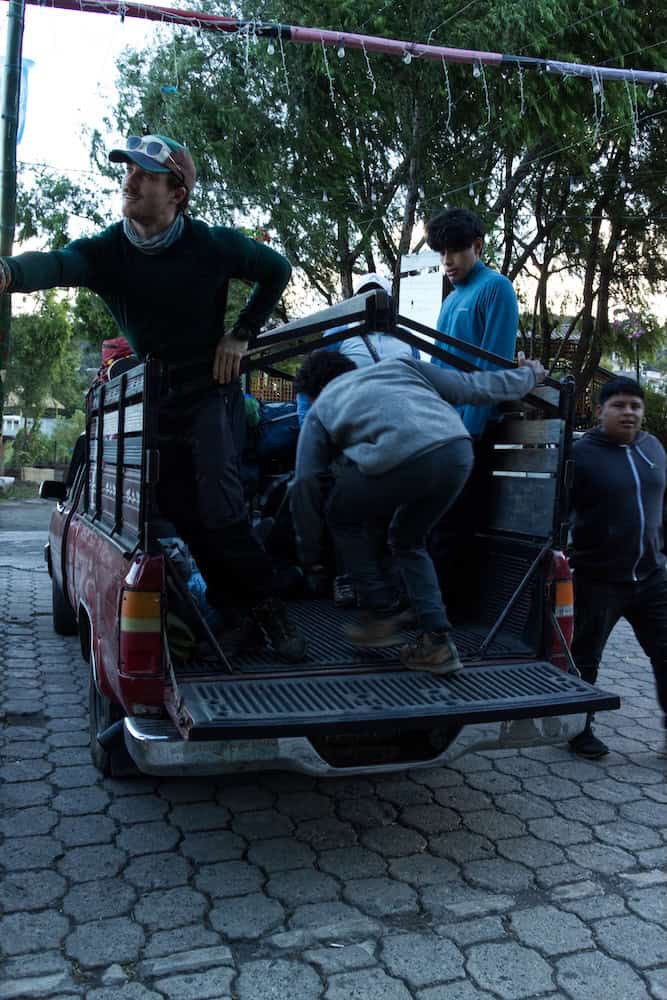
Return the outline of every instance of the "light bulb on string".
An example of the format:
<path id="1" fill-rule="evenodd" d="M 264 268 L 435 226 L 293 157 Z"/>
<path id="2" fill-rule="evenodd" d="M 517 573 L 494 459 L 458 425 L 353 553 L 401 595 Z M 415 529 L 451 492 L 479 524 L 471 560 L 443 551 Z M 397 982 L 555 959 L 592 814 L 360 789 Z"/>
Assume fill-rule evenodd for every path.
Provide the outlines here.
<path id="1" fill-rule="evenodd" d="M 267 54 L 271 56 L 275 55 L 275 45 L 273 41 L 274 40 L 270 40 L 267 45 Z"/>
<path id="2" fill-rule="evenodd" d="M 474 77 L 477 78 L 481 75 L 481 68 L 479 63 L 474 61 L 472 71 Z"/>
<path id="3" fill-rule="evenodd" d="M 410 64 L 412 60 L 412 56 L 410 52 L 406 51 L 403 56 L 402 58 L 402 62 L 407 65 L 409 65 Z"/>
<path id="4" fill-rule="evenodd" d="M 468 194 L 470 198 L 474 198 L 475 192 L 474 186 L 472 182 L 470 182 L 468 190 Z"/>
<path id="5" fill-rule="evenodd" d="M 337 51 L 337 55 L 340 60 L 344 59 L 346 54 L 345 48 L 343 44 L 342 44 L 338 47 Z"/>

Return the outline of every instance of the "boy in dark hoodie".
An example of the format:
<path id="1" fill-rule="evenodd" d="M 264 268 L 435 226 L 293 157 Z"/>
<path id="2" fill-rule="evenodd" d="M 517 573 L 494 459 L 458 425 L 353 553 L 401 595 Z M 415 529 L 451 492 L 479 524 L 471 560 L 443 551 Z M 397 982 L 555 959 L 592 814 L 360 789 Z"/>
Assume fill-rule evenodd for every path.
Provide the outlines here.
<path id="1" fill-rule="evenodd" d="M 574 481 L 571 504 L 571 544 L 569 555 L 575 574 L 575 624 L 572 654 L 584 680 L 595 683 L 603 650 L 611 631 L 620 618 L 625 616 L 652 665 L 664 723 L 667 727 L 667 577 L 663 533 L 663 511 L 666 482 L 666 454 L 657 438 L 641 430 L 644 408 L 644 392 L 636 381 L 618 376 L 601 387 L 596 412 L 600 425 L 574 444 Z M 608 747 L 593 733 L 590 715 L 582 732 L 569 743 L 578 756 L 594 759 L 608 754 Z"/>

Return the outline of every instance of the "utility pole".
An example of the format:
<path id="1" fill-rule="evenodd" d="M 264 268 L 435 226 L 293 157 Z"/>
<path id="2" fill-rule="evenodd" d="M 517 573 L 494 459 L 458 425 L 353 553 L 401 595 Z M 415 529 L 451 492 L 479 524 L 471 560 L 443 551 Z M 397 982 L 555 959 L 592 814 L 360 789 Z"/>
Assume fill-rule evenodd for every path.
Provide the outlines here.
<path id="1" fill-rule="evenodd" d="M 0 103 L 1 111 L 0 142 L 0 256 L 10 256 L 13 249 L 16 215 L 17 159 L 17 136 L 18 128 L 22 54 L 25 8 L 25 0 L 10 0 L 8 7 L 6 51 Z M 3 371 L 6 367 L 10 351 L 11 296 L 0 296 L 0 475 L 4 470 L 4 448 L 2 434 L 4 407 L 4 380 Z"/>

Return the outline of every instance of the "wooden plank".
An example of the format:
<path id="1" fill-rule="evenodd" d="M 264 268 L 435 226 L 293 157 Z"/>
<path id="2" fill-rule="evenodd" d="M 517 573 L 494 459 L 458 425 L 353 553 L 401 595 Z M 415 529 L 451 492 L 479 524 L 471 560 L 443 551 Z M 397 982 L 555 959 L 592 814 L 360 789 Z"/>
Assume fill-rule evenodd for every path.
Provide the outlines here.
<path id="1" fill-rule="evenodd" d="M 553 473 L 557 472 L 560 452 L 559 448 L 527 448 L 494 449 L 491 459 L 492 470 L 518 472 L 547 473 Z"/>
<path id="2" fill-rule="evenodd" d="M 506 419 L 498 425 L 495 437 L 496 443 L 541 444 L 559 444 L 562 430 L 564 426 L 564 421 L 557 419 L 535 420 L 526 420 Z"/>
<path id="3" fill-rule="evenodd" d="M 491 512 L 488 524 L 491 529 L 535 536 L 544 538 L 551 534 L 553 522 L 556 491 L 556 478 L 544 479 L 536 479 L 505 477 L 491 477 L 489 481 L 491 497 Z"/>

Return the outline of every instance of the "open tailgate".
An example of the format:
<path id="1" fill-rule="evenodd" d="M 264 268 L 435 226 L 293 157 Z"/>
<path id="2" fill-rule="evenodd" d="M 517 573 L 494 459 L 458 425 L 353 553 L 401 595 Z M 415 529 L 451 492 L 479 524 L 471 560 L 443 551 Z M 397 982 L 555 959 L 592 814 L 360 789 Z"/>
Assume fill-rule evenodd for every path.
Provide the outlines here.
<path id="1" fill-rule="evenodd" d="M 179 681 L 179 690 L 188 723 L 179 725 L 182 734 L 193 741 L 281 736 L 310 736 L 333 732 L 393 729 L 402 722 L 410 722 L 410 728 L 468 724 L 619 709 L 619 696 L 602 691 L 542 660 L 468 667 L 444 679 L 427 673 L 385 668 L 380 671 L 261 677 L 228 677 L 212 680 Z"/>

